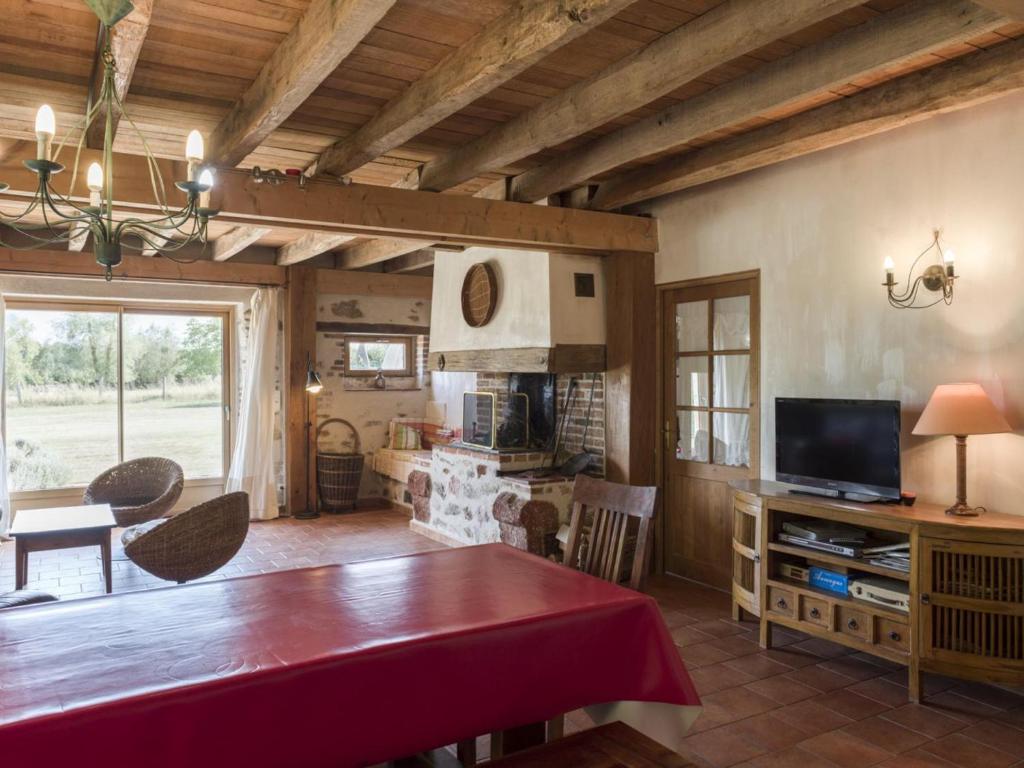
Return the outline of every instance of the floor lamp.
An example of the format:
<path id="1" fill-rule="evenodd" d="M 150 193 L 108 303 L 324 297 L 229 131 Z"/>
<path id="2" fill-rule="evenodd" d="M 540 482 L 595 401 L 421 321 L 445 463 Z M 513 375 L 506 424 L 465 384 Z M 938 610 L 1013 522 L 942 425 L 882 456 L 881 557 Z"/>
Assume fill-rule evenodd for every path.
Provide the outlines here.
<path id="1" fill-rule="evenodd" d="M 320 378 L 315 370 L 310 355 L 307 359 L 307 377 L 305 386 L 306 400 L 305 443 L 306 465 L 306 480 L 307 486 L 310 471 L 311 461 L 315 461 L 315 456 L 311 456 L 310 446 L 311 440 L 311 431 L 313 427 L 313 420 L 312 408 L 316 395 L 322 391 L 323 386 Z M 295 513 L 294 518 L 302 520 L 314 519 L 321 517 L 318 508 L 318 492 L 316 480 L 316 471 L 313 467 L 314 480 L 311 500 L 307 498 L 307 505 L 305 510 Z"/>

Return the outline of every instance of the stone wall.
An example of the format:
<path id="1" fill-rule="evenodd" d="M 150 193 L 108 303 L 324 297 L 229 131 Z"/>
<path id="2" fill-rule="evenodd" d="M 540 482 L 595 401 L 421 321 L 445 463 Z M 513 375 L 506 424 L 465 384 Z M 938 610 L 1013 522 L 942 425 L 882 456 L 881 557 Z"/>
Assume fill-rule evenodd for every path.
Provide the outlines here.
<path id="1" fill-rule="evenodd" d="M 372 471 L 372 453 L 387 444 L 389 423 L 394 418 L 423 418 L 430 395 L 430 373 L 426 366 L 429 344 L 430 302 L 425 299 L 354 295 L 322 294 L 318 296 L 317 321 L 317 367 L 325 388 L 317 398 L 315 423 L 319 425 L 330 418 L 341 418 L 351 423 L 359 435 L 360 449 L 365 458 L 359 498 L 382 497 L 401 502 L 405 500 L 404 485 Z M 355 333 L 413 336 L 416 360 L 411 377 L 387 377 L 385 390 L 376 389 L 372 377 L 345 376 L 345 339 Z M 319 443 L 323 450 L 345 452 L 354 450 L 355 440 L 343 425 L 331 424 L 322 431 Z M 423 330 L 411 335 L 410 330 Z"/>
<path id="2" fill-rule="evenodd" d="M 545 465 L 549 457 L 542 453 L 504 453 L 440 446 L 433 449 L 430 476 L 430 496 L 429 519 L 419 521 L 448 539 L 467 544 L 493 543 L 503 540 L 501 527 L 494 515 L 494 504 L 502 494 L 512 494 L 523 501 L 542 501 L 551 503 L 557 511 L 558 522 L 568 522 L 571 503 L 572 481 L 566 478 L 530 479 L 502 473 L 527 470 Z"/>

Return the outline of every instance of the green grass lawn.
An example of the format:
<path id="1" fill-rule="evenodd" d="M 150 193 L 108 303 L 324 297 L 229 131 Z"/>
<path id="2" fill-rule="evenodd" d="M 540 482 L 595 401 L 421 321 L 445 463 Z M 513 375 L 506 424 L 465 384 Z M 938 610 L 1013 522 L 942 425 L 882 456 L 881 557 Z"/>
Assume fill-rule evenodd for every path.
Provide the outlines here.
<path id="1" fill-rule="evenodd" d="M 177 461 L 183 468 L 186 479 L 222 476 L 222 467 L 224 415 L 221 406 L 209 400 L 148 399 L 141 402 L 126 402 L 125 407 L 125 459 L 158 455 Z M 117 410 L 114 402 L 68 405 L 19 405 L 12 401 L 7 407 L 7 438 L 9 447 L 17 440 L 27 440 L 42 448 L 53 460 L 71 468 L 70 485 L 85 485 L 105 469 L 117 463 Z"/>

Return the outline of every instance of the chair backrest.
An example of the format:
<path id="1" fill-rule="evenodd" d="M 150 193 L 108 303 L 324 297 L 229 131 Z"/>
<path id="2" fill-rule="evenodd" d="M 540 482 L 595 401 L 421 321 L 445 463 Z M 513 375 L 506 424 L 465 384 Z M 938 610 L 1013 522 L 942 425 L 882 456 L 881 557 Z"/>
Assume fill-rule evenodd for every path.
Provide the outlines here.
<path id="1" fill-rule="evenodd" d="M 582 474 L 576 476 L 573 493 L 570 527 L 564 561 L 566 565 L 606 580 L 618 582 L 625 561 L 627 544 L 632 537 L 630 518 L 638 518 L 629 586 L 638 591 L 642 588 L 650 557 L 651 531 L 657 496 L 657 487 L 628 486 L 595 479 Z M 580 553 L 584 540 L 583 533 L 589 517 L 590 532 L 582 558 Z"/>

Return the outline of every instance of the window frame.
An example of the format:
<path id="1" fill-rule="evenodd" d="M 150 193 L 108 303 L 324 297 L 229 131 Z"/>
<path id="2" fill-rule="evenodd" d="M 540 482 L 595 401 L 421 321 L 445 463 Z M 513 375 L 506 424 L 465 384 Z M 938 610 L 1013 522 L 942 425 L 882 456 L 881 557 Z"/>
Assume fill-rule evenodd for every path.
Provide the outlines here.
<path id="1" fill-rule="evenodd" d="M 362 334 L 353 333 L 344 335 L 344 377 L 377 377 L 378 370 L 355 370 L 351 368 L 350 344 L 354 342 L 369 342 L 393 344 L 401 344 L 405 346 L 405 357 L 406 365 L 403 370 L 381 370 L 385 378 L 407 378 L 416 376 L 415 343 L 417 336 L 405 335 Z"/>
<path id="2" fill-rule="evenodd" d="M 162 302 L 123 300 L 65 299 L 57 297 L 38 297 L 8 294 L 4 299 L 5 310 L 26 310 L 109 313 L 117 316 L 118 377 L 117 400 L 118 460 L 124 461 L 124 315 L 167 315 L 172 314 L 221 318 L 223 331 L 221 405 L 223 418 L 221 464 L 221 475 L 186 479 L 185 488 L 223 486 L 228 472 L 234 433 L 234 414 L 236 407 L 237 394 L 234 389 L 233 358 L 235 327 L 235 306 L 226 304 L 192 304 L 180 302 Z M 11 492 L 12 501 L 80 496 L 83 485 L 70 485 L 59 487 Z M 2 400 L 0 424 L 5 446 L 8 442 L 7 427 L 7 381 L 5 375 L 0 383 L 0 396 Z"/>

